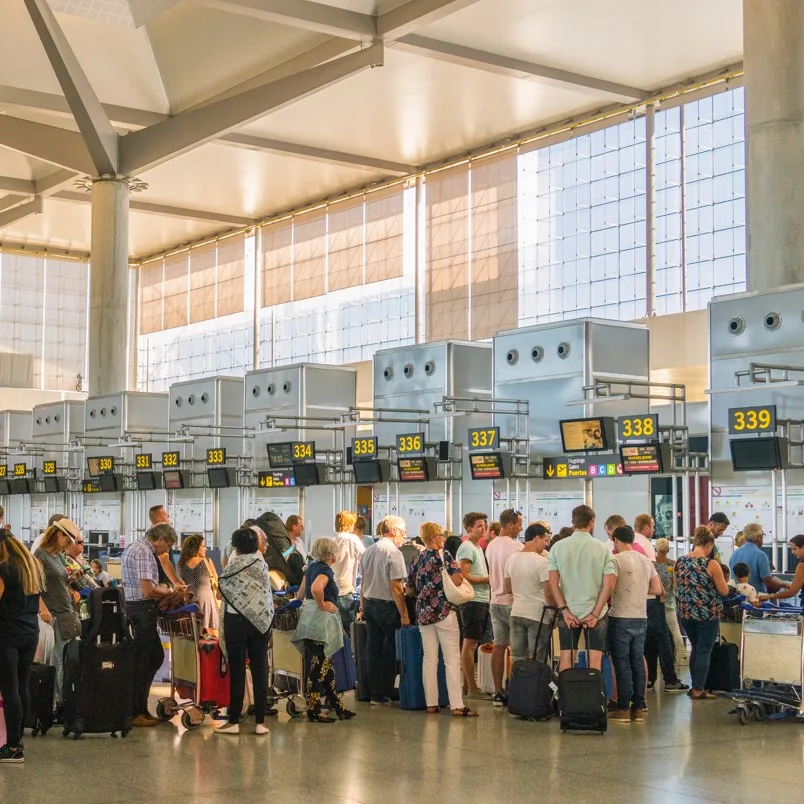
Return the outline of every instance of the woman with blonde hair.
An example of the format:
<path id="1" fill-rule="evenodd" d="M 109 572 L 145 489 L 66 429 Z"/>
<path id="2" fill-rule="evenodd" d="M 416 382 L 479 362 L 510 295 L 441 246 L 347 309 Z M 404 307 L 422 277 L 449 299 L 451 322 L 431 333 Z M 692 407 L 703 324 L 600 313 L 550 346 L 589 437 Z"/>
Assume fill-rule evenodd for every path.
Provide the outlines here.
<path id="1" fill-rule="evenodd" d="M 71 545 L 81 536 L 80 528 L 72 521 L 63 517 L 46 529 L 41 545 L 34 555 L 43 565 L 45 581 L 41 596 L 43 603 L 42 608 L 53 617 L 54 635 L 53 664 L 56 668 L 55 698 L 58 720 L 62 699 L 64 645 L 81 635 L 81 626 L 79 617 L 69 586 L 69 574 L 62 557 L 67 547 Z"/>
<path id="2" fill-rule="evenodd" d="M 442 575 L 442 569 L 446 568 L 451 582 L 458 586 L 462 584 L 464 576 L 459 566 L 450 553 L 444 550 L 445 536 L 443 528 L 436 523 L 426 522 L 420 527 L 420 535 L 425 548 L 412 563 L 407 583 L 416 598 L 416 613 L 423 646 L 422 673 L 428 714 L 439 712 L 437 671 L 440 647 L 444 660 L 450 705 L 454 717 L 475 717 L 479 714 L 464 705 L 462 695 L 459 625 L 456 612 L 446 597 Z"/>
<path id="3" fill-rule="evenodd" d="M 178 566 L 180 578 L 187 585 L 194 596 L 199 609 L 202 629 L 212 636 L 218 636 L 220 627 L 220 615 L 216 599 L 215 589 L 218 582 L 217 573 L 206 555 L 207 550 L 204 536 L 199 534 L 185 537 L 183 541 Z"/>
<path id="4" fill-rule="evenodd" d="M 0 694 L 3 700 L 7 736 L 5 745 L 0 746 L 0 763 L 24 763 L 23 730 L 28 708 L 28 686 L 31 666 L 36 652 L 39 638 L 38 614 L 40 607 L 40 596 L 45 584 L 42 567 L 23 544 L 8 532 L 0 528 Z M 4 511 L 0 506 L 0 522 Z"/>
<path id="5" fill-rule="evenodd" d="M 728 588 L 720 564 L 711 555 L 715 540 L 713 533 L 705 525 L 695 528 L 693 536 L 693 550 L 676 561 L 675 572 L 678 616 L 690 641 L 690 668 L 692 679 L 691 689 L 688 694 L 693 700 L 716 699 L 717 695 L 705 689 L 712 651 L 719 632 L 719 623 L 723 610 L 721 598 L 728 595 Z"/>

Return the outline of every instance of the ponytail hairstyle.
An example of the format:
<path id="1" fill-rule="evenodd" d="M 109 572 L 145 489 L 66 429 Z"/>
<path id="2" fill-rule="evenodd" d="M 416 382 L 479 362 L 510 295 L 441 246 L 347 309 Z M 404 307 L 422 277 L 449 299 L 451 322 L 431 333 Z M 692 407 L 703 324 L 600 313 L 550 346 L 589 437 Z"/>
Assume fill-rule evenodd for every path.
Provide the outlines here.
<path id="1" fill-rule="evenodd" d="M 45 588 L 44 574 L 42 564 L 33 556 L 25 545 L 9 533 L 0 529 L 0 565 L 9 564 L 19 578 L 25 595 L 29 596 L 41 593 Z"/>

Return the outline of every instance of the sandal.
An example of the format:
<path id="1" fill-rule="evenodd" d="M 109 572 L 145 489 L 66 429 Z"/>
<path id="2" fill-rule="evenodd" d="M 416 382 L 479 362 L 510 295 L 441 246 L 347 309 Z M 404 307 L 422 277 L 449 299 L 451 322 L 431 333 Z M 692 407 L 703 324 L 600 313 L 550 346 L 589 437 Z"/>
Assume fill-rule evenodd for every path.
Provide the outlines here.
<path id="1" fill-rule="evenodd" d="M 479 713 L 470 709 L 469 707 L 464 707 L 461 709 L 456 709 L 452 711 L 453 717 L 478 717 Z"/>
<path id="2" fill-rule="evenodd" d="M 433 706 L 431 707 L 427 707 L 425 711 L 429 714 L 438 714 L 439 712 L 439 707 L 437 706 Z"/>

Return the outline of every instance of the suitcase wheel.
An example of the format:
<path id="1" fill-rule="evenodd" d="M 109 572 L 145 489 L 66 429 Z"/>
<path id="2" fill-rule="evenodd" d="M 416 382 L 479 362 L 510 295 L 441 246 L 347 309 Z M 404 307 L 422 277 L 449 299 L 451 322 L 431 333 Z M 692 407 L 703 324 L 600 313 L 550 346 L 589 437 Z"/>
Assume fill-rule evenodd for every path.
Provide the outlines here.
<path id="1" fill-rule="evenodd" d="M 70 730 L 66 728 L 65 728 L 62 733 L 62 737 L 65 738 L 67 738 L 70 734 Z"/>
<path id="2" fill-rule="evenodd" d="M 31 735 L 34 738 L 38 736 L 40 732 L 38 727 L 34 727 L 32 730 Z M 44 736 L 45 732 L 45 731 L 41 732 Z"/>
<path id="3" fill-rule="evenodd" d="M 181 723 L 184 728 L 188 730 L 193 730 L 199 727 L 204 721 L 205 716 L 203 710 L 199 707 L 192 706 L 182 711 L 181 716 Z"/>
<path id="4" fill-rule="evenodd" d="M 77 732 L 73 734 L 72 739 L 74 740 L 78 740 L 80 739 L 82 735 L 81 732 Z"/>
<path id="5" fill-rule="evenodd" d="M 292 697 L 288 699 L 286 705 L 286 710 L 287 714 L 294 718 L 298 718 L 302 717 L 304 713 L 296 704 Z"/>
<path id="6" fill-rule="evenodd" d="M 157 716 L 159 719 L 164 721 L 172 719 L 178 711 L 178 705 L 173 697 L 167 697 L 161 699 L 157 702 L 156 711 Z"/>
<path id="7" fill-rule="evenodd" d="M 741 725 L 747 725 L 750 721 L 751 717 L 750 713 L 746 707 L 741 706 L 738 711 L 739 721 Z"/>

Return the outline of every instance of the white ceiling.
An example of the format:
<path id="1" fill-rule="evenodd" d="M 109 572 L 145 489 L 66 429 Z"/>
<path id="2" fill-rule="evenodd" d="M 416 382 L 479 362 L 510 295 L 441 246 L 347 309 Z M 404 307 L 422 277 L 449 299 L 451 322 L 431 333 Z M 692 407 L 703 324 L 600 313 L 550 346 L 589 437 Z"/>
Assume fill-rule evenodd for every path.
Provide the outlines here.
<path id="1" fill-rule="evenodd" d="M 240 134 L 346 154 L 313 159 L 293 153 L 247 149 L 223 142 L 207 144 L 139 175 L 150 187 L 132 201 L 189 210 L 194 219 L 151 211 L 132 211 L 130 253 L 138 257 L 332 194 L 367 184 L 469 149 L 626 98 L 586 86 L 513 76 L 443 60 L 388 40 L 383 66 L 358 73 L 242 127 Z M 109 113 L 113 123 L 134 129 L 160 119 L 130 111 L 175 115 L 245 82 L 262 83 L 261 75 L 272 70 L 296 71 L 360 47 L 360 41 L 335 39 L 327 32 L 231 12 L 238 3 L 263 8 L 283 6 L 275 0 L 49 0 L 57 19 L 101 103 L 126 109 Z M 671 5 L 622 0 L 455 0 L 447 15 L 411 30 L 412 35 L 651 91 L 742 59 L 741 0 L 677 0 Z M 0 113 L 74 129 L 62 92 L 22 0 L 2 0 L 0 13 L 4 45 L 0 50 Z M 90 251 L 89 209 L 69 183 L 58 191 L 73 193 L 70 200 L 45 196 L 43 214 L 25 218 L 0 230 L 0 241 Z M 22 191 L 11 180 L 39 180 L 63 168 L 8 150 L 0 141 L 0 210 L 16 202 L 2 193 Z M 402 0 L 357 0 L 316 0 L 318 4 L 374 15 L 405 5 Z M 419 5 L 439 5 L 435 0 L 412 0 Z"/>

